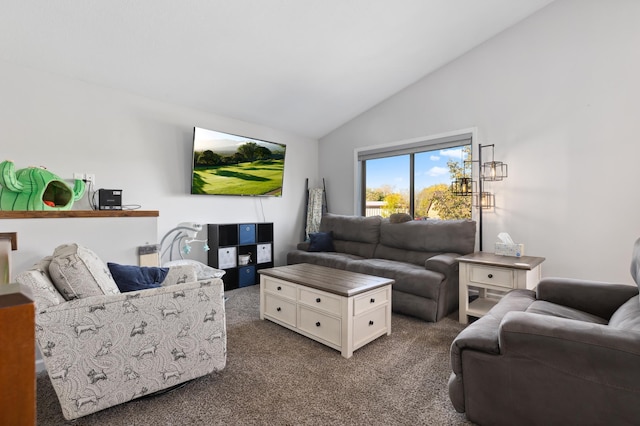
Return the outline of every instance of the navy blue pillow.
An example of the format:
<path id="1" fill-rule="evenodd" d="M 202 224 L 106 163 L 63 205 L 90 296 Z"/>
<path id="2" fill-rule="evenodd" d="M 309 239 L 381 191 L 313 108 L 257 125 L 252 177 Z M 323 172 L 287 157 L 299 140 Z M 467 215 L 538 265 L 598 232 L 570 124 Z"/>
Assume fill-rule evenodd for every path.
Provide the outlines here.
<path id="1" fill-rule="evenodd" d="M 328 233 L 320 232 L 316 233 L 309 233 L 310 243 L 307 251 L 312 252 L 331 252 L 335 251 L 332 236 L 332 232 L 326 232 Z"/>
<path id="2" fill-rule="evenodd" d="M 142 267 L 131 265 L 122 265 L 114 263 L 106 263 L 109 269 L 113 278 L 121 292 L 126 292 L 154 288 L 160 287 L 162 283 L 168 274 L 169 268 L 155 267 Z"/>

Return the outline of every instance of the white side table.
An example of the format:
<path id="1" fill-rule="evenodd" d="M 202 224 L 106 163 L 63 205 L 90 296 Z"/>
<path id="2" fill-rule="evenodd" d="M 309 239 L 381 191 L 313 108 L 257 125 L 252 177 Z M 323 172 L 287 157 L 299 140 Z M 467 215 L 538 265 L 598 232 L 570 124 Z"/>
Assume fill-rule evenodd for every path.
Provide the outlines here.
<path id="1" fill-rule="evenodd" d="M 501 297 L 509 291 L 515 289 L 533 289 L 541 279 L 541 265 L 545 258 L 530 256 L 514 257 L 497 255 L 486 252 L 476 252 L 459 258 L 459 323 L 468 324 L 468 316 L 481 317 L 499 301 Z M 469 304 L 469 288 L 477 289 L 479 297 Z"/>

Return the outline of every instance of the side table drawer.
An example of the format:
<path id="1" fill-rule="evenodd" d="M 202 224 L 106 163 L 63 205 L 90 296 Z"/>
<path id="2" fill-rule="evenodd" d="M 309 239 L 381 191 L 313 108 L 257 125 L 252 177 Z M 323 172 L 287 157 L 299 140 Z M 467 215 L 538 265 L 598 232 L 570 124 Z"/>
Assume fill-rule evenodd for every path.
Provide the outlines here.
<path id="1" fill-rule="evenodd" d="M 480 266 L 476 265 L 469 265 L 469 275 L 470 286 L 475 283 L 491 285 L 508 288 L 515 288 L 514 275 L 513 270 L 505 268 Z"/>
<path id="2" fill-rule="evenodd" d="M 383 334 L 388 330 L 387 317 L 387 306 L 380 306 L 380 307 L 372 311 L 363 314 L 354 318 L 353 344 L 355 349 L 359 347 L 370 340 Z"/>
<path id="3" fill-rule="evenodd" d="M 358 315 L 363 312 L 372 309 L 388 302 L 388 293 L 385 287 L 381 289 L 370 292 L 365 295 L 357 296 L 354 300 L 354 315 Z"/>
<path id="4" fill-rule="evenodd" d="M 327 293 L 302 287 L 300 289 L 299 302 L 301 303 L 332 314 L 341 315 L 341 298 Z"/>
<path id="5" fill-rule="evenodd" d="M 298 324 L 298 328 L 310 334 L 337 346 L 341 346 L 341 320 L 313 310 L 300 306 L 300 323 Z"/>
<path id="6" fill-rule="evenodd" d="M 266 315 L 295 327 L 296 325 L 296 303 L 282 299 L 270 294 L 265 294 L 265 315 Z"/>

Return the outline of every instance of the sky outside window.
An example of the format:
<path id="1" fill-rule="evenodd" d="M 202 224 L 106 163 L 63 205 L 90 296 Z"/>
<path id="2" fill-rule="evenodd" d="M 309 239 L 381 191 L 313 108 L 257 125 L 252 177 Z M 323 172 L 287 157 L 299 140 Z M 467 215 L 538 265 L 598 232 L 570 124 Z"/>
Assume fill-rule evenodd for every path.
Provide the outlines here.
<path id="1" fill-rule="evenodd" d="M 415 189 L 427 188 L 432 185 L 452 182 L 447 162 L 452 159 L 462 165 L 462 146 L 448 149 L 423 152 L 415 155 Z M 367 161 L 366 188 L 375 189 L 388 185 L 398 192 L 408 192 L 410 183 L 409 174 L 409 155 L 396 156 L 377 159 Z"/>

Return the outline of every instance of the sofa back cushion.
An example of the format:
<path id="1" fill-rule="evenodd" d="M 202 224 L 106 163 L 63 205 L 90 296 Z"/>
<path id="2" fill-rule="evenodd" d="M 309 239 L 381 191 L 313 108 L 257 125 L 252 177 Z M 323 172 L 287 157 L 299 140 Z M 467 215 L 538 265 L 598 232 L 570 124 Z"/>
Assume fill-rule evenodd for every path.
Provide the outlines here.
<path id="1" fill-rule="evenodd" d="M 55 286 L 63 297 L 68 300 L 106 294 L 119 294 L 120 292 L 107 266 L 93 251 L 74 243 L 62 245 L 55 249 L 49 267 L 49 272 Z"/>
<path id="2" fill-rule="evenodd" d="M 390 248 L 401 249 L 415 252 L 436 253 L 458 253 L 462 255 L 472 253 L 475 247 L 476 222 L 471 220 L 435 220 L 413 221 L 401 223 L 392 223 L 387 219 L 381 221 L 380 230 L 380 244 Z"/>
<path id="3" fill-rule="evenodd" d="M 619 329 L 632 331 L 636 332 L 640 332 L 640 296 L 634 296 L 617 309 L 609 320 L 609 326 Z"/>
<path id="4" fill-rule="evenodd" d="M 33 266 L 32 268 L 17 275 L 15 280 L 33 297 L 36 307 L 36 312 L 41 312 L 52 306 L 57 305 L 65 301 L 54 285 L 49 274 L 49 268 L 52 258 L 50 256 L 44 258 Z"/>
<path id="5" fill-rule="evenodd" d="M 348 253 L 367 258 L 373 257 L 374 250 L 379 240 L 381 217 L 377 216 L 366 217 L 356 216 L 338 215 L 327 213 L 322 218 L 320 226 L 320 232 L 332 232 L 334 247 L 336 252 Z"/>

